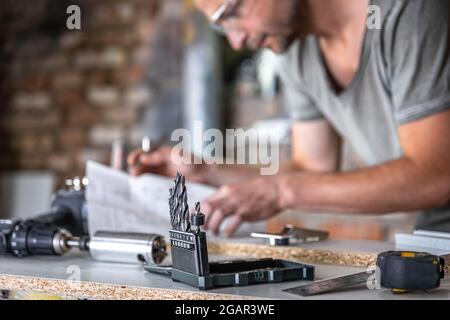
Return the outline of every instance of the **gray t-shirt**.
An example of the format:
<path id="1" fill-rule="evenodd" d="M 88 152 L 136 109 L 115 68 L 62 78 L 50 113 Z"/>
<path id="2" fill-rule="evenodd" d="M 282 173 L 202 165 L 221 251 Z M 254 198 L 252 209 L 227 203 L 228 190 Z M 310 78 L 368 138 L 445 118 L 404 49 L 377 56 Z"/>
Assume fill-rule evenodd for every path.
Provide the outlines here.
<path id="1" fill-rule="evenodd" d="M 366 30 L 359 68 L 350 86 L 341 92 L 336 93 L 328 77 L 316 37 L 311 36 L 304 40 L 296 42 L 281 59 L 281 72 L 286 100 L 294 120 L 305 121 L 326 118 L 367 166 L 377 165 L 401 157 L 403 153 L 397 130 L 399 126 L 450 109 L 450 26 L 449 22 L 450 0 L 372 0 L 370 5 L 377 5 L 381 10 L 382 26 L 380 30 Z M 421 214 L 416 227 L 450 232 L 450 207 L 433 210 Z"/>

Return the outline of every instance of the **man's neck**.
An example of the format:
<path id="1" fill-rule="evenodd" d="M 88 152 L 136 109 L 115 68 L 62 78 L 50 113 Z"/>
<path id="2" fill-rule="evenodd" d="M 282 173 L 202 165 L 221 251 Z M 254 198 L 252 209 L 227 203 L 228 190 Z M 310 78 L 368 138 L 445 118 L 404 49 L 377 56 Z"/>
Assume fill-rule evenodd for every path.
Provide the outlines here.
<path id="1" fill-rule="evenodd" d="M 354 25 L 360 23 L 362 15 L 366 15 L 368 4 L 369 6 L 369 0 L 308 0 L 308 4 L 312 17 L 311 17 L 313 32 L 317 36 L 323 38 L 332 38 L 339 37 L 349 29 L 352 29 Z"/>

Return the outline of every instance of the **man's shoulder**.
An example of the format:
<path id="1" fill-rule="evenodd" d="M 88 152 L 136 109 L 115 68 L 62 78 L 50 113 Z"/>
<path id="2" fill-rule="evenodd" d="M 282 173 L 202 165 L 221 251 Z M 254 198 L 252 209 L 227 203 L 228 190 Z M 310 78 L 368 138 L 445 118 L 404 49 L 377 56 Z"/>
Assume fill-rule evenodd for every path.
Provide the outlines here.
<path id="1" fill-rule="evenodd" d="M 391 9 L 386 22 L 386 29 L 390 32 L 399 32 L 416 33 L 425 32 L 429 29 L 444 28 L 448 28 L 449 21 L 448 21 L 450 10 L 450 0 L 394 0 L 391 4 Z M 392 1 L 390 0 L 378 0 L 381 1 Z"/>
<path id="2" fill-rule="evenodd" d="M 393 0 L 389 11 L 384 18 L 383 27 L 380 34 L 383 44 L 382 48 L 387 57 L 396 57 L 403 60 L 404 55 L 414 54 L 422 49 L 423 46 L 439 47 L 446 36 L 448 38 L 449 29 L 450 0 Z M 390 0 L 378 0 L 379 3 L 383 1 L 392 1 Z"/>

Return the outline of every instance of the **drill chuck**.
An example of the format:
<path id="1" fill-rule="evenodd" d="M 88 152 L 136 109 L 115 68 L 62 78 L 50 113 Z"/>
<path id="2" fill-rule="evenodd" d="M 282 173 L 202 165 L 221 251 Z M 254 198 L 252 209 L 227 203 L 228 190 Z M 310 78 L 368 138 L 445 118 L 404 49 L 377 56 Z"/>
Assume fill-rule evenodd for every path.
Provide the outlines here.
<path id="1" fill-rule="evenodd" d="M 67 245 L 67 239 L 73 236 L 67 231 L 53 226 L 36 224 L 31 221 L 27 222 L 18 222 L 13 225 L 11 233 L 8 236 L 8 251 L 19 257 L 24 257 L 30 255 L 61 255 L 65 253 L 70 249 Z"/>

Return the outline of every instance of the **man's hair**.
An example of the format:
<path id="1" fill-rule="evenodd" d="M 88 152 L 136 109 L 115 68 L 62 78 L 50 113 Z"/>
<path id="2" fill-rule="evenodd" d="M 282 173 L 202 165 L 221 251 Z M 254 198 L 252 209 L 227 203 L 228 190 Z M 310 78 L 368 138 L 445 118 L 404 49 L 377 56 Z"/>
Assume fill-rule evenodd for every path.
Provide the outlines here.
<path id="1" fill-rule="evenodd" d="M 40 23 L 45 17 L 46 9 L 48 5 L 48 0 L 35 0 L 31 1 L 23 0 L 0 0 L 0 35 L 5 36 L 5 33 L 14 33 L 26 30 Z"/>

